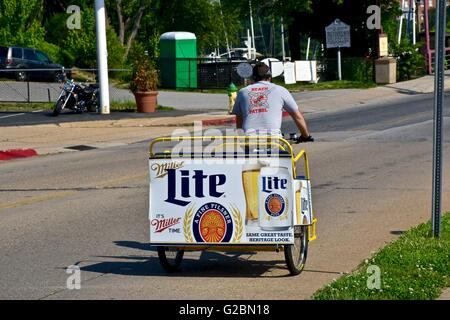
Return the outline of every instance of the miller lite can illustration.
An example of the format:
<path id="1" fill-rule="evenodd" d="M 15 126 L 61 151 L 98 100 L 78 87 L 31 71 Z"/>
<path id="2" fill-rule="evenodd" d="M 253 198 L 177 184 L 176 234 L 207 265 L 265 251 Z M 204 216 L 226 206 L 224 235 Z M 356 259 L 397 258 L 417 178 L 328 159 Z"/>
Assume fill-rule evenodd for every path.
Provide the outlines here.
<path id="1" fill-rule="evenodd" d="M 292 216 L 293 202 L 291 201 L 292 195 L 292 179 L 287 168 L 277 167 L 262 167 L 259 182 L 259 225 L 262 230 L 284 230 L 289 229 L 292 225 Z"/>
<path id="2" fill-rule="evenodd" d="M 258 224 L 259 209 L 258 208 L 258 196 L 259 190 L 258 183 L 262 166 L 258 163 L 253 164 L 248 164 L 243 166 L 242 173 L 242 180 L 243 186 L 246 202 L 246 226 L 257 226 Z"/>

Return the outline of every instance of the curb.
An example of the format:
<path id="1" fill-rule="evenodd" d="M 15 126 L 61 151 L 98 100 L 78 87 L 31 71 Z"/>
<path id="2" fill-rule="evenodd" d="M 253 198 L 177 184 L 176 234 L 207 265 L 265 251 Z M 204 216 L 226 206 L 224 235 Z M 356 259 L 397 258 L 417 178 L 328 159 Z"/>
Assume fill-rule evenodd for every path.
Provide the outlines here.
<path id="1" fill-rule="evenodd" d="M 0 151 L 0 161 L 5 160 L 10 160 L 20 158 L 24 158 L 37 156 L 39 154 L 33 149 L 14 149 L 12 150 Z"/>
<path id="2" fill-rule="evenodd" d="M 236 123 L 236 118 L 234 117 L 229 116 L 225 118 L 213 119 L 202 120 L 202 125 L 205 126 L 211 126 L 228 125 L 232 125 Z M 290 115 L 289 114 L 289 113 L 285 111 L 282 113 L 282 117 L 284 118 Z"/>

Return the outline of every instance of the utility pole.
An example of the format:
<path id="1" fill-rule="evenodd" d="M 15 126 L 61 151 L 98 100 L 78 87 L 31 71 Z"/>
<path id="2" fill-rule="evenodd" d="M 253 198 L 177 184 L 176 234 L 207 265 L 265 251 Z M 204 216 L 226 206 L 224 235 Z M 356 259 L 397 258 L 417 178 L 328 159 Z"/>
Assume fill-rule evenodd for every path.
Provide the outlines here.
<path id="1" fill-rule="evenodd" d="M 413 27 L 412 39 L 413 45 L 416 45 L 416 27 L 417 29 L 416 22 L 416 13 L 417 7 L 416 9 L 416 4 L 415 0 L 411 0 L 412 9 Z"/>
<path id="2" fill-rule="evenodd" d="M 251 40 L 252 49 L 251 58 L 252 60 L 256 60 L 256 50 L 255 41 L 254 26 L 252 12 L 252 4 L 251 0 L 249 0 L 250 14 L 251 33 L 252 41 Z"/>
<path id="3" fill-rule="evenodd" d="M 106 19 L 105 4 L 104 0 L 95 0 L 96 31 L 97 45 L 98 80 L 100 88 L 100 110 L 101 114 L 110 114 L 109 88 L 108 71 L 108 63 L 107 59 L 108 55 L 107 51 L 106 28 Z"/>
<path id="4" fill-rule="evenodd" d="M 221 15 L 224 29 L 226 43 L 228 55 L 229 59 L 231 59 L 231 55 L 229 43 L 228 38 L 226 27 L 223 14 L 221 3 L 221 0 L 219 0 L 219 3 Z"/>
<path id="5" fill-rule="evenodd" d="M 252 55 L 251 50 L 252 42 L 250 34 L 250 30 L 248 28 L 247 31 L 247 39 L 246 43 L 247 47 L 247 58 L 248 60 L 252 60 Z"/>
<path id="6" fill-rule="evenodd" d="M 282 47 L 282 52 L 283 62 L 287 61 L 286 60 L 285 45 L 284 25 L 283 17 L 281 17 L 281 31 Z"/>
<path id="7" fill-rule="evenodd" d="M 446 0 L 437 0 L 436 7 L 436 24 L 435 55 L 436 66 L 435 67 L 435 84 L 434 107 L 433 145 L 433 172 L 432 217 L 432 229 L 434 237 L 440 237 L 441 222 L 442 170 L 442 158 L 443 134 L 442 130 L 443 122 L 444 84 L 445 35 L 446 31 Z"/>

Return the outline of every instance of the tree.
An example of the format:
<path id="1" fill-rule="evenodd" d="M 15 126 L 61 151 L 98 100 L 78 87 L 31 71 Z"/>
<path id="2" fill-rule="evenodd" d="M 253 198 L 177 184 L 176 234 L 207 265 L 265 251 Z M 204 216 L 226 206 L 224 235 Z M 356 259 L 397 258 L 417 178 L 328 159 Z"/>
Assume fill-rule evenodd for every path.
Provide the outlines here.
<path id="1" fill-rule="evenodd" d="M 115 0 L 109 0 L 107 3 L 110 11 L 114 11 L 116 15 L 114 18 L 109 14 L 113 21 L 117 32 L 119 41 L 123 47 L 125 45 L 125 57 L 128 56 L 130 50 L 139 32 L 144 15 L 148 14 L 152 1 L 148 0 L 133 0 L 129 1 Z"/>
<path id="2" fill-rule="evenodd" d="M 44 40 L 45 30 L 41 25 L 40 21 L 41 21 L 43 9 L 43 0 L 2 0 L 0 3 L 0 43 L 3 45 L 19 45 L 36 47 L 40 42 Z"/>
<path id="3" fill-rule="evenodd" d="M 75 29 L 71 30 L 67 28 L 66 21 L 69 16 L 63 7 L 62 12 L 54 14 L 50 17 L 45 25 L 47 32 L 45 40 L 55 46 L 40 47 L 49 54 L 51 58 L 67 66 L 77 66 L 83 68 L 95 68 L 97 64 L 96 43 L 95 12 L 91 4 L 84 6 L 81 1 L 77 3 L 81 8 L 81 29 Z M 108 64 L 110 68 L 118 68 L 122 67 L 124 54 L 124 50 L 119 41 L 113 28 L 108 24 L 106 30 L 107 35 L 108 57 Z"/>
<path id="4" fill-rule="evenodd" d="M 217 46 L 226 47 L 225 34 L 228 35 L 230 43 L 235 43 L 238 41 L 237 32 L 240 28 L 240 20 L 236 10 L 226 10 L 225 4 L 221 13 L 221 8 L 218 2 L 213 2 L 209 0 L 160 0 L 158 4 L 156 15 L 159 17 L 158 21 L 160 33 L 172 31 L 185 31 L 194 33 L 197 37 L 198 47 L 201 52 L 209 48 L 216 48 Z"/>

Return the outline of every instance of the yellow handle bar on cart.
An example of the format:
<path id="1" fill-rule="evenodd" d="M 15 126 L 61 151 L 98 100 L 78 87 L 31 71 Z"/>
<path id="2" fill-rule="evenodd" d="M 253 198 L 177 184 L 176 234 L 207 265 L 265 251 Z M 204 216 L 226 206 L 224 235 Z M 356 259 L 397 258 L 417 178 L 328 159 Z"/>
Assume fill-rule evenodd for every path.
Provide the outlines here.
<path id="1" fill-rule="evenodd" d="M 193 141 L 205 141 L 220 140 L 224 140 L 225 142 L 215 147 L 218 148 L 223 147 L 227 145 L 231 145 L 264 146 L 275 146 L 281 151 L 287 152 L 291 155 L 293 154 L 292 147 L 288 141 L 284 139 L 279 137 L 265 136 L 197 136 L 181 136 L 177 137 L 166 137 L 158 138 L 152 141 L 150 145 L 150 157 L 155 157 L 154 146 L 159 143 L 170 142 Z"/>
<path id="2" fill-rule="evenodd" d="M 307 154 L 305 150 L 301 150 L 293 160 L 294 177 L 295 175 L 296 177 L 296 163 L 302 158 L 304 158 L 305 169 L 306 177 L 309 181 L 310 178 L 309 163 Z"/>
<path id="3" fill-rule="evenodd" d="M 244 146 L 275 147 L 280 151 L 287 152 L 292 158 L 294 178 L 296 177 L 296 164 L 303 156 L 305 165 L 306 177 L 308 179 L 310 178 L 308 157 L 305 150 L 300 151 L 295 157 L 292 146 L 286 139 L 274 136 L 180 136 L 176 137 L 164 137 L 153 140 L 150 145 L 150 158 L 154 158 L 156 154 L 154 150 L 155 145 L 167 142 L 196 141 L 201 141 L 224 140 L 224 142 L 214 148 L 211 152 L 216 152 L 216 149 L 223 148 L 227 146 Z M 172 150 L 165 150 L 163 154 L 168 156 L 172 154 Z"/>

